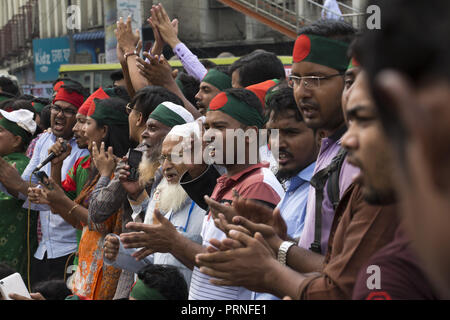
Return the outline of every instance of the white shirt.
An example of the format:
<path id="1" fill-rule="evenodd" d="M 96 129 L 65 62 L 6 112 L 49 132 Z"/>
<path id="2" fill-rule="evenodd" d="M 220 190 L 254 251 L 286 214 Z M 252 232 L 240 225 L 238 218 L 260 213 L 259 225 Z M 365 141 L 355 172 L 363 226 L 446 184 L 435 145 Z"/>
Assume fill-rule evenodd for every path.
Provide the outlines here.
<path id="1" fill-rule="evenodd" d="M 34 256 L 37 259 L 42 260 L 47 252 L 47 259 L 56 259 L 73 253 L 77 248 L 76 229 L 66 222 L 58 215 L 51 212 L 47 206 L 31 204 L 31 210 L 40 211 L 40 219 L 42 235 L 42 239 Z M 32 159 L 22 175 L 22 179 L 28 182 L 30 181 L 30 176 L 32 176 L 31 182 L 38 185 L 38 180 L 32 173 L 36 167 L 48 157 L 48 151 L 56 142 L 56 137 L 51 133 L 46 133 L 41 136 L 36 145 Z M 66 176 L 68 171 L 72 168 L 77 160 L 82 157 L 89 155 L 89 151 L 85 149 L 83 150 L 79 149 L 74 137 L 69 142 L 72 147 L 71 155 L 64 161 L 61 173 L 62 178 Z M 51 175 L 51 165 L 50 163 L 41 169 L 50 177 Z M 28 208 L 27 196 L 21 194 L 19 197 L 25 201 L 24 208 Z"/>

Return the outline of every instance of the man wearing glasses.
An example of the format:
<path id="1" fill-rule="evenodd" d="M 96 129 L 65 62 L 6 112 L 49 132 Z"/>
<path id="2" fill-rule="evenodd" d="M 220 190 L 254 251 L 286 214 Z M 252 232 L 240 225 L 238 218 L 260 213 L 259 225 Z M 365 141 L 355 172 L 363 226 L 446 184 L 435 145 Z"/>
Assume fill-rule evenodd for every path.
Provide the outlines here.
<path id="1" fill-rule="evenodd" d="M 58 91 L 54 99 L 51 109 L 51 133 L 47 133 L 41 136 L 36 145 L 34 155 L 21 177 L 14 167 L 2 164 L 0 169 L 8 178 L 0 181 L 10 194 L 22 200 L 27 200 L 28 187 L 37 185 L 38 181 L 33 172 L 39 164 L 43 162 L 49 155 L 49 149 L 61 138 L 67 141 L 70 146 L 71 154 L 64 160 L 62 168 L 61 175 L 65 177 L 68 171 L 78 159 L 88 155 L 88 151 L 79 148 L 74 137 L 73 128 L 76 122 L 76 115 L 78 110 L 82 105 L 85 99 L 82 93 L 70 86 L 63 86 Z M 76 230 L 58 215 L 52 214 L 48 206 L 31 204 L 31 209 L 40 212 L 39 217 L 41 225 L 42 238 L 36 251 L 31 259 L 31 276 L 32 284 L 52 279 L 64 279 L 66 271 L 65 266 L 71 256 L 77 249 Z M 51 177 L 51 163 L 40 169 Z M 25 201 L 24 208 L 28 208 L 28 201 Z"/>
<path id="2" fill-rule="evenodd" d="M 330 165 L 341 149 L 341 138 L 347 129 L 342 109 L 342 96 L 345 84 L 344 75 L 349 65 L 350 60 L 347 54 L 349 46 L 355 35 L 355 30 L 349 25 L 344 22 L 327 20 L 318 22 L 302 29 L 294 47 L 292 74 L 289 78 L 289 84 L 294 90 L 294 97 L 307 126 L 314 130 L 320 130 L 323 136 L 319 155 L 316 164 L 314 176 L 318 177 Z M 329 195 L 328 182 L 324 181 L 325 187 L 314 182 L 314 177 L 308 197 L 304 231 L 298 245 L 322 256 L 326 253 L 336 207 Z M 359 170 L 354 167 L 343 161 L 337 185 L 340 199 L 352 182 L 352 178 Z M 313 186 L 318 187 L 317 191 Z"/>

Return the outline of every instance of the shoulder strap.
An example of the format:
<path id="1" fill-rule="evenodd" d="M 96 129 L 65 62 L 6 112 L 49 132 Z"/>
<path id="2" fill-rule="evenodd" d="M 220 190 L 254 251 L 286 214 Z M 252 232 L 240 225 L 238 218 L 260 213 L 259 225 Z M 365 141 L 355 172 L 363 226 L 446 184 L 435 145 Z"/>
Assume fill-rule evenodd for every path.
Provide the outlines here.
<path id="1" fill-rule="evenodd" d="M 322 205 L 324 198 L 324 192 L 325 186 L 329 181 L 327 189 L 328 194 L 335 210 L 340 199 L 339 182 L 340 170 L 347 154 L 347 152 L 343 147 L 339 152 L 328 167 L 318 172 L 311 180 L 311 184 L 315 189 L 316 196 L 315 215 L 315 228 L 314 241 L 311 245 L 310 250 L 321 255 L 321 242 L 322 220 Z M 330 194 L 332 191 L 332 197 Z"/>
<path id="2" fill-rule="evenodd" d="M 340 185 L 339 185 L 341 169 L 348 153 L 345 148 L 341 148 L 339 152 L 336 157 L 332 161 L 333 169 L 328 180 L 327 192 L 331 202 L 335 211 L 339 205 L 340 199 Z"/>

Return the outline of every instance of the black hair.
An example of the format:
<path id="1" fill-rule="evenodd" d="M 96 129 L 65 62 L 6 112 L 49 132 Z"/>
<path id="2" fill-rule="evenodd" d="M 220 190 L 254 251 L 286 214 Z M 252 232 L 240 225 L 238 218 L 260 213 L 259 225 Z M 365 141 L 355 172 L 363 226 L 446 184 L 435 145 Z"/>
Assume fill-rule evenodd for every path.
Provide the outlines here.
<path id="1" fill-rule="evenodd" d="M 131 141 L 129 139 L 129 127 L 128 122 L 123 125 L 113 125 L 107 124 L 101 120 L 97 120 L 97 127 L 107 126 L 108 130 L 107 134 L 103 141 L 105 142 L 105 148 L 113 147 L 113 151 L 114 155 L 120 158 L 126 155 L 131 145 Z M 127 117 L 126 106 L 127 102 L 119 98 L 109 98 L 111 99 L 102 100 L 101 103 L 103 104 L 107 104 L 108 108 L 115 109 L 123 113 L 125 119 Z"/>
<path id="2" fill-rule="evenodd" d="M 45 131 L 51 127 L 51 104 L 47 105 L 42 109 L 40 116 L 40 123 L 41 129 Z"/>
<path id="3" fill-rule="evenodd" d="M 181 82 L 183 87 L 182 90 L 183 93 L 186 98 L 192 105 L 196 106 L 196 101 L 195 97 L 199 91 L 200 83 L 197 79 L 183 72 L 179 74 L 177 79 Z"/>
<path id="4" fill-rule="evenodd" d="M 354 49 L 358 59 L 367 73 L 369 81 L 381 120 L 389 137 L 401 144 L 405 139 L 406 133 L 396 112 L 390 105 L 390 101 L 379 94 L 374 85 L 376 76 L 383 70 L 392 69 L 402 73 L 407 76 L 413 85 L 418 85 L 423 79 L 431 77 L 436 78 L 440 77 L 450 81 L 450 44 L 448 40 L 450 36 L 450 1 L 442 1 L 438 0 L 422 1 L 392 0 L 387 2 L 376 0 L 370 0 L 368 6 L 377 5 L 381 12 L 381 29 L 366 30 L 360 44 Z"/>
<path id="5" fill-rule="evenodd" d="M 293 110 L 295 113 L 295 119 L 299 122 L 304 121 L 303 117 L 300 111 L 297 106 L 294 96 L 293 89 L 288 86 L 288 85 L 284 83 L 274 87 L 269 90 L 267 94 L 269 97 L 266 102 L 266 117 L 268 120 L 273 111 L 275 118 L 284 116 L 288 110 Z"/>
<path id="6" fill-rule="evenodd" d="M 210 60 L 206 59 L 203 59 L 199 60 L 205 68 L 209 70 L 210 69 L 216 68 L 217 66 L 217 64 Z"/>
<path id="7" fill-rule="evenodd" d="M 36 97 L 32 96 L 34 95 L 25 94 L 20 96 L 16 99 L 21 100 L 34 101 Z"/>
<path id="8" fill-rule="evenodd" d="M 117 97 L 126 101 L 127 101 L 127 103 L 131 101 L 131 99 L 128 92 L 126 88 L 122 86 L 116 86 L 110 89 L 114 90 L 113 91 L 116 98 Z"/>
<path id="9" fill-rule="evenodd" d="M 40 293 L 46 300 L 53 301 L 60 301 L 65 300 L 69 296 L 73 294 L 68 288 L 64 280 L 48 280 L 50 281 L 41 282 L 35 285 L 31 290 L 35 293 Z"/>
<path id="10" fill-rule="evenodd" d="M 0 280 L 5 278 L 17 272 L 11 267 L 11 266 L 4 262 L 1 262 L 0 265 Z"/>
<path id="11" fill-rule="evenodd" d="M 148 288 L 155 289 L 168 300 L 182 301 L 188 299 L 188 287 L 186 281 L 180 272 L 176 267 L 169 265 L 150 264 L 139 271 L 138 276 Z"/>
<path id="12" fill-rule="evenodd" d="M 166 102 L 171 102 L 179 105 L 184 106 L 183 102 L 177 95 L 162 87 L 156 86 L 149 86 L 141 89 L 136 93 L 131 103 L 131 104 L 135 109 L 138 112 L 142 113 L 145 123 L 150 115 L 161 103 Z"/>
<path id="13" fill-rule="evenodd" d="M 0 88 L 2 92 L 7 93 L 15 97 L 17 97 L 20 93 L 19 87 L 10 79 L 6 77 L 2 76 L 0 78 Z"/>
<path id="14" fill-rule="evenodd" d="M 280 59 L 273 53 L 262 50 L 257 50 L 239 59 L 232 64 L 229 69 L 229 74 L 233 74 L 237 70 L 239 70 L 240 85 L 243 87 L 247 87 L 256 84 L 269 80 L 286 78 L 286 74 L 284 66 Z"/>
<path id="15" fill-rule="evenodd" d="M 299 35 L 306 34 L 320 36 L 331 39 L 337 40 L 348 43 L 352 42 L 356 33 L 356 29 L 351 25 L 345 21 L 335 20 L 327 19 L 329 20 L 319 20 L 315 22 L 310 25 L 303 27 L 299 30 Z"/>
<path id="16" fill-rule="evenodd" d="M 119 81 L 124 79 L 124 75 L 122 70 L 118 70 L 111 73 L 110 78 L 113 82 Z"/>
<path id="17" fill-rule="evenodd" d="M 257 110 L 257 111 L 260 115 L 264 116 L 264 113 L 262 105 L 260 100 L 257 96 L 256 94 L 249 90 L 240 88 L 232 88 L 230 89 L 224 90 L 224 92 L 230 94 L 239 100 L 246 103 L 247 104 L 251 107 Z"/>

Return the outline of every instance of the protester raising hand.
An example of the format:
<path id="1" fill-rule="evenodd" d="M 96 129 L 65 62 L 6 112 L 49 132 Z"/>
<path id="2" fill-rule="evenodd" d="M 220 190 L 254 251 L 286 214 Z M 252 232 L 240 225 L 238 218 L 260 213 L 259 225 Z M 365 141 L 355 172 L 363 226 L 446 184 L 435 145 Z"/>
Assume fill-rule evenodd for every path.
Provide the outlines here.
<path id="1" fill-rule="evenodd" d="M 97 142 L 93 142 L 92 155 L 95 167 L 96 167 L 102 177 L 111 177 L 111 176 L 115 169 L 117 164 L 117 160 L 113 153 L 113 148 L 109 147 L 107 151 L 106 150 L 104 141 L 101 145 L 99 150 L 96 143 Z"/>
<path id="2" fill-rule="evenodd" d="M 159 30 L 158 25 L 153 21 L 158 21 L 158 17 L 157 19 L 156 15 L 158 5 L 153 5 L 150 18 L 147 20 L 153 30 L 154 36 L 155 41 L 152 49 L 151 52 L 152 55 L 158 55 L 162 54 L 164 46 L 166 45 L 166 41 L 164 41 Z M 171 23 L 172 26 L 175 31 L 176 37 L 178 36 L 179 24 L 179 23 L 178 19 L 174 19 Z"/>
<path id="3" fill-rule="evenodd" d="M 178 33 L 179 29 L 178 20 L 174 19 L 172 22 L 170 19 L 162 4 L 160 4 L 152 7 L 151 11 L 152 15 L 150 19 L 151 21 L 152 28 L 156 27 L 158 30 L 163 41 L 173 48 L 179 43 L 182 42 L 178 38 Z"/>

